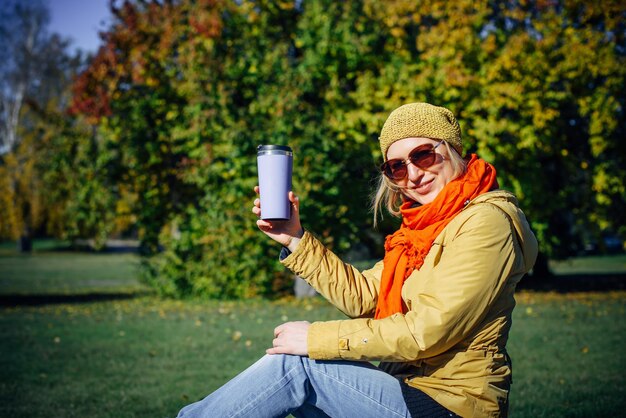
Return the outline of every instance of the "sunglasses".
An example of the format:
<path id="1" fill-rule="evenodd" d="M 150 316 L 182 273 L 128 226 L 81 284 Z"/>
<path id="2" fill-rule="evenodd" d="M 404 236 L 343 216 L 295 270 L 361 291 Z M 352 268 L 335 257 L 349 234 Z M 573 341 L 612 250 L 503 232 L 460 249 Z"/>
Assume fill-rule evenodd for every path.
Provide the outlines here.
<path id="1" fill-rule="evenodd" d="M 398 159 L 389 160 L 382 164 L 380 168 L 383 174 L 392 180 L 396 181 L 404 179 L 407 175 L 408 171 L 407 166 L 409 162 L 415 166 L 423 170 L 428 168 L 435 164 L 437 160 L 437 153 L 434 151 L 444 142 L 443 140 L 435 145 L 429 144 L 424 144 L 417 147 L 410 151 L 406 160 Z"/>

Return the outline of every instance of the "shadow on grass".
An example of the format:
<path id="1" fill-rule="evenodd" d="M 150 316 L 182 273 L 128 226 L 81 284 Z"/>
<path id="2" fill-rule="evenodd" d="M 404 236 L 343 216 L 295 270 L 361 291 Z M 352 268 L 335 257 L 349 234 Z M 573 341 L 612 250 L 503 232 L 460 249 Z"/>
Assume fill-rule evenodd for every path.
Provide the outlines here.
<path id="1" fill-rule="evenodd" d="M 563 274 L 535 277 L 537 276 L 528 276 L 523 278 L 516 288 L 527 290 L 564 293 L 579 292 L 599 292 L 621 290 L 626 290 L 626 273 L 581 273 L 579 274 Z"/>
<path id="2" fill-rule="evenodd" d="M 86 245 L 61 245 L 38 251 L 39 252 L 49 252 L 87 254 L 140 254 L 141 252 L 139 247 L 132 245 L 124 245 L 108 246 L 97 250 L 90 246 Z"/>
<path id="3" fill-rule="evenodd" d="M 6 307 L 29 306 L 35 306 L 55 304 L 77 304 L 95 302 L 103 302 L 127 300 L 147 295 L 150 292 L 120 292 L 116 293 L 112 292 L 107 293 L 103 292 L 91 292 L 93 293 L 75 294 L 28 294 L 20 295 L 12 294 L 0 295 L 0 306 Z"/>

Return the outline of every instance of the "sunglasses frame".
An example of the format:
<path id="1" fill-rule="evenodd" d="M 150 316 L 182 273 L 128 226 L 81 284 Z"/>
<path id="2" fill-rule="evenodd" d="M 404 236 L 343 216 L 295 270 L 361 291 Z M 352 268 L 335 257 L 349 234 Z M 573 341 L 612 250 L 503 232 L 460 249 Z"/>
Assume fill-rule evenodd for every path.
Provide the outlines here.
<path id="1" fill-rule="evenodd" d="M 437 152 L 435 150 L 445 141 L 443 140 L 434 145 L 430 144 L 422 144 L 412 149 L 408 154 L 408 158 L 404 160 L 400 159 L 394 159 L 386 161 L 380 166 L 380 170 L 385 176 L 394 181 L 398 181 L 404 179 L 408 175 L 408 171 L 407 167 L 409 163 L 423 170 L 428 168 L 434 165 L 436 161 L 436 156 Z M 393 171 L 389 168 L 389 162 L 400 161 L 403 165 L 404 175 L 401 177 L 393 177 Z M 421 155 L 419 159 L 415 158 L 415 162 L 411 155 L 420 148 L 426 146 L 432 146 L 429 150 L 419 151 Z M 427 165 L 418 164 L 420 161 L 428 156 L 433 156 L 433 162 Z"/>

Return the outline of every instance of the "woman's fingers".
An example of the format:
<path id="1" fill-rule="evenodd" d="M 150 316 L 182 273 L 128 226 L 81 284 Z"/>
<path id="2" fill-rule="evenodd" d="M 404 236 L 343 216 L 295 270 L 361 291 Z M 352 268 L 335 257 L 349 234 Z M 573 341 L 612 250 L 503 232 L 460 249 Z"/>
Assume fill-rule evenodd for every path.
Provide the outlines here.
<path id="1" fill-rule="evenodd" d="M 260 205 L 260 199 L 258 198 L 254 200 L 252 211 L 255 215 L 260 216 L 261 212 Z"/>
<path id="2" fill-rule="evenodd" d="M 274 332 L 275 337 L 272 341 L 272 347 L 267 349 L 266 352 L 268 354 L 288 354 L 292 353 L 293 349 L 289 345 L 289 340 L 283 334 L 281 336 L 282 330 L 277 329 L 280 327 L 277 327 Z"/>
<path id="3" fill-rule="evenodd" d="M 293 322 L 287 322 L 276 327 L 274 331 L 274 338 L 272 342 L 273 347 L 266 350 L 266 354 L 281 354 L 308 355 L 307 339 L 308 337 L 308 330 L 310 323 L 306 321 L 297 321 Z"/>
<path id="4" fill-rule="evenodd" d="M 273 347 L 271 348 L 266 349 L 266 354 L 271 354 L 269 355 L 278 354 L 288 354 L 279 349 L 274 347 Z"/>
<path id="5" fill-rule="evenodd" d="M 297 206 L 299 206 L 299 198 L 291 191 L 290 190 L 288 197 L 291 203 Z"/>
<path id="6" fill-rule="evenodd" d="M 268 230 L 272 228 L 272 224 L 270 222 L 260 219 L 256 222 L 258 227 Z"/>
<path id="7" fill-rule="evenodd" d="M 298 212 L 299 210 L 299 198 L 291 191 L 290 191 L 288 196 L 292 206 L 294 212 Z"/>
<path id="8" fill-rule="evenodd" d="M 287 323 L 285 323 L 278 325 L 274 330 L 274 336 L 275 338 L 279 336 L 283 331 L 284 330 Z"/>

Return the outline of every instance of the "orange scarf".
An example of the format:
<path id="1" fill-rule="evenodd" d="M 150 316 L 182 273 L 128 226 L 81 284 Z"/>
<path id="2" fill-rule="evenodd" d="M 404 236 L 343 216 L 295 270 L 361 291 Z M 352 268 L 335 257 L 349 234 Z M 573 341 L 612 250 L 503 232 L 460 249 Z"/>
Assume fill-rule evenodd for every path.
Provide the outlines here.
<path id="1" fill-rule="evenodd" d="M 468 202 L 480 195 L 498 187 L 495 168 L 483 160 L 472 154 L 465 174 L 448 183 L 431 203 L 415 207 L 415 202 L 409 200 L 404 202 L 400 208 L 402 216 L 402 225 L 395 233 L 386 237 L 384 264 L 375 316 L 376 319 L 383 318 L 399 312 L 404 312 L 404 308 L 401 293 L 404 282 L 415 269 L 419 270 L 435 239 L 445 227 L 465 206 Z"/>

